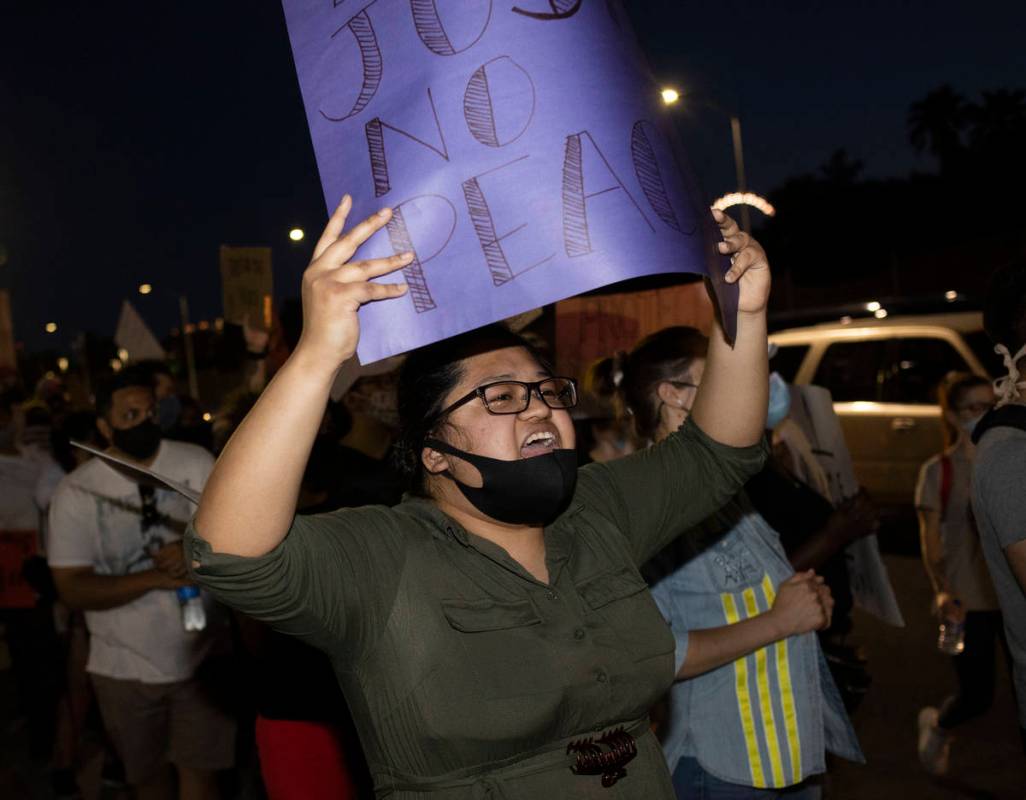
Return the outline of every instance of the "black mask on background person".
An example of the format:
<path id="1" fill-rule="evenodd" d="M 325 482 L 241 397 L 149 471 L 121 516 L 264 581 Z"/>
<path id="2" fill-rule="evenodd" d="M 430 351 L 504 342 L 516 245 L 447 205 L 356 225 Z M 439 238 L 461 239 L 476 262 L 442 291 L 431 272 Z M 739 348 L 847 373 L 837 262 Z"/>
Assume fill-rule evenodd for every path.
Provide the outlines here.
<path id="1" fill-rule="evenodd" d="M 482 479 L 482 487 L 472 487 L 447 474 L 457 485 L 465 497 L 480 511 L 495 520 L 509 524 L 545 524 L 551 522 L 565 509 L 573 494 L 577 477 L 577 452 L 572 449 L 559 449 L 544 455 L 505 461 L 463 451 L 434 438 L 427 438 L 424 444 L 438 451 L 461 458 L 478 469 Z"/>
<path id="2" fill-rule="evenodd" d="M 112 428 L 112 442 L 115 447 L 135 459 L 143 461 L 155 454 L 161 442 L 162 434 L 160 427 L 151 419 L 147 419 L 128 429 L 122 429 Z"/>

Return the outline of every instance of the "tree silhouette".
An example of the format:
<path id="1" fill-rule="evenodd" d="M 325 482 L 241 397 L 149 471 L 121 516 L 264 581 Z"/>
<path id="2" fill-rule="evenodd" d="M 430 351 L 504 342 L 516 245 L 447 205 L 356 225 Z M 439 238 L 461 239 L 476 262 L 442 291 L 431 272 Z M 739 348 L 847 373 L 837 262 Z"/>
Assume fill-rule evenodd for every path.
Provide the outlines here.
<path id="1" fill-rule="evenodd" d="M 982 104 L 968 106 L 967 117 L 971 125 L 970 142 L 976 148 L 988 147 L 998 143 L 1011 143 L 1012 138 L 1019 138 L 1026 129 L 1026 90 L 1020 89 L 1014 90 L 1001 89 L 982 92 Z"/>
<path id="2" fill-rule="evenodd" d="M 963 133 L 969 120 L 969 104 L 949 85 L 944 85 L 928 93 L 925 98 L 911 105 L 907 120 L 909 141 L 918 152 L 928 152 L 937 158 L 942 172 L 946 172 L 959 163 L 964 152 Z"/>
<path id="3" fill-rule="evenodd" d="M 839 185 L 849 185 L 855 182 L 863 171 L 864 163 L 860 160 L 852 159 L 845 149 L 841 148 L 833 152 L 828 160 L 820 169 L 821 174 L 828 182 Z"/>

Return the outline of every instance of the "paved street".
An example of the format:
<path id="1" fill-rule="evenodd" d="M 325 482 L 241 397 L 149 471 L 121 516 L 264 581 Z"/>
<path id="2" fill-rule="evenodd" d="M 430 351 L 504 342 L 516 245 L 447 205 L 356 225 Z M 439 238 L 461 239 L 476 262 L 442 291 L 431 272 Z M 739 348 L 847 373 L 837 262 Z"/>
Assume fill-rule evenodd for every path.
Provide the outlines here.
<path id="1" fill-rule="evenodd" d="M 982 718 L 965 725 L 953 749 L 951 779 L 939 784 L 921 771 L 916 756 L 916 717 L 921 706 L 938 704 L 951 689 L 953 679 L 945 657 L 935 649 L 936 624 L 929 612 L 929 586 L 918 558 L 891 555 L 886 560 L 908 626 L 905 630 L 894 629 L 860 613 L 856 622 L 870 659 L 873 685 L 855 720 L 868 763 L 863 767 L 841 763 L 831 776 L 831 798 L 838 800 L 991 800 L 1021 800 L 1026 797 L 1026 764 L 1019 743 L 1015 723 L 1014 701 L 1003 658 L 994 708 Z"/>

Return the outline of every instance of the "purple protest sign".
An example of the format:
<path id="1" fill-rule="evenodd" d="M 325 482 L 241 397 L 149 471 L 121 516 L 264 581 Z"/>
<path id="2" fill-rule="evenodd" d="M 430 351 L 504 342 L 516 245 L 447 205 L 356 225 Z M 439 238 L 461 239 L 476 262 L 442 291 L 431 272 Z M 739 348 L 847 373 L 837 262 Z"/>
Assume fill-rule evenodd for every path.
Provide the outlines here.
<path id="1" fill-rule="evenodd" d="M 405 298 L 363 307 L 359 359 L 366 364 L 548 303 L 625 279 L 655 273 L 690 272 L 709 276 L 716 291 L 729 337 L 734 335 L 737 289 L 724 283 L 725 260 L 715 252 L 716 227 L 669 137 L 657 89 L 648 77 L 619 3 L 572 0 L 321 0 L 284 0 L 286 19 L 328 209 L 333 209 L 346 192 L 354 197 L 354 221 L 387 204 L 395 210 L 391 222 L 362 247 L 358 257 L 371 258 L 412 249 L 417 257 L 403 272 L 410 289 Z"/>

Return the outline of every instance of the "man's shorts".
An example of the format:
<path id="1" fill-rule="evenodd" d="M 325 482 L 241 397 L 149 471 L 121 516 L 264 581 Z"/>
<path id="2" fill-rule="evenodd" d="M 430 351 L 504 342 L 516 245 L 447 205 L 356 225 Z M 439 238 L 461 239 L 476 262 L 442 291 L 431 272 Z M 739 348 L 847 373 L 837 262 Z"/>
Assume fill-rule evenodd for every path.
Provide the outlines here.
<path id="1" fill-rule="evenodd" d="M 231 768 L 234 764 L 236 723 L 228 702 L 198 676 L 187 681 L 161 684 L 146 684 L 136 681 L 114 679 L 92 673 L 92 680 L 105 728 L 124 765 L 127 781 L 134 786 L 151 780 L 167 762 L 189 769 L 214 771 Z"/>

